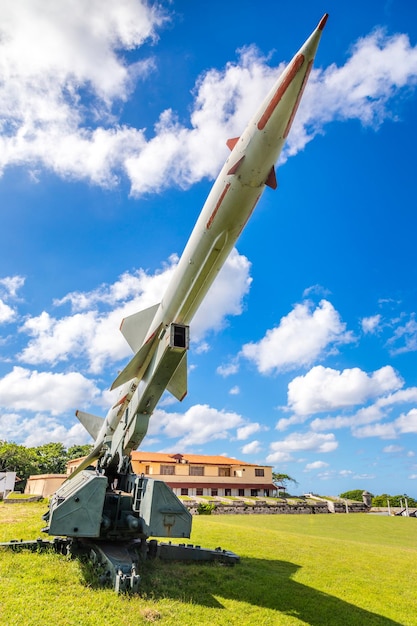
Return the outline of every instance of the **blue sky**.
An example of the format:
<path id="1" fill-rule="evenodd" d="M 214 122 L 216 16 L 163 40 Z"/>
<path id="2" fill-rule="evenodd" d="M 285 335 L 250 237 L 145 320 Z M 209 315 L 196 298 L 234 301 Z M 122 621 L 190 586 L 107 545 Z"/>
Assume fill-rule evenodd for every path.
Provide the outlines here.
<path id="1" fill-rule="evenodd" d="M 114 399 L 108 386 L 132 355 L 118 328 L 122 318 L 159 301 L 216 176 L 228 154 L 225 139 L 239 135 L 277 76 L 326 12 L 330 13 L 305 95 L 277 170 L 278 190 L 267 189 L 212 290 L 191 325 L 188 396 L 181 404 L 164 395 L 142 445 L 146 450 L 225 455 L 270 466 L 297 479 L 299 490 L 333 494 L 360 487 L 376 493 L 417 493 L 417 379 L 415 146 L 417 138 L 417 6 L 405 0 L 357 2 L 268 2 L 262 5 L 248 0 L 193 2 L 182 0 L 145 4 L 137 0 L 19 0 L 1 0 L 0 49 L 0 195 L 1 201 L 0 260 L 0 438 L 32 446 L 56 440 L 69 445 L 91 441 L 73 414 L 77 408 L 104 416 Z"/>

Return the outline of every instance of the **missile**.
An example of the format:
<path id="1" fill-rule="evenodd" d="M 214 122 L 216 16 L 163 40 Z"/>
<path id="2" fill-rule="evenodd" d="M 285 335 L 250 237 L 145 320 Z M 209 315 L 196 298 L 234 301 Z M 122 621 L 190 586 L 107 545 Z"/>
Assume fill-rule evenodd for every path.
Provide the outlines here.
<path id="1" fill-rule="evenodd" d="M 78 410 L 77 416 L 95 440 L 93 451 L 78 469 L 78 472 L 96 459 L 101 458 L 101 467 L 111 466 L 122 472 L 132 450 L 136 449 L 146 434 L 149 418 L 166 388 L 180 401 L 187 394 L 187 361 L 186 354 L 189 344 L 189 326 L 196 312 L 250 217 L 266 186 L 277 189 L 275 165 L 289 133 L 309 76 L 322 32 L 329 16 L 325 13 L 316 28 L 290 62 L 266 97 L 240 137 L 229 139 L 226 143 L 231 151 L 208 196 L 161 302 L 122 320 L 121 331 L 134 352 L 134 356 L 112 384 L 112 389 L 121 388 L 119 400 L 110 410 L 104 420 Z"/>

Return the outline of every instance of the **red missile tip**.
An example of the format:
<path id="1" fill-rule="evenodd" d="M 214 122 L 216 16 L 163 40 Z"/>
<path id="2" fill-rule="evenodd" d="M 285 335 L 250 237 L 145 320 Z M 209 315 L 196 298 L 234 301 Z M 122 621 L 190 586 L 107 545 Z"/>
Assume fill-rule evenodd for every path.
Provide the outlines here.
<path id="1" fill-rule="evenodd" d="M 323 30 L 327 21 L 329 14 L 326 13 L 322 18 L 319 23 L 317 28 L 321 31 Z"/>

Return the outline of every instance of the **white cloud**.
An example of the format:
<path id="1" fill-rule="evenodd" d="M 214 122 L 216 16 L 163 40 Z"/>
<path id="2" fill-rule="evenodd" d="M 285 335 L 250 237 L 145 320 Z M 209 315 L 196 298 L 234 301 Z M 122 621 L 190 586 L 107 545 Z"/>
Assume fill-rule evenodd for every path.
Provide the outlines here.
<path id="1" fill-rule="evenodd" d="M 233 386 L 229 391 L 229 394 L 232 395 L 239 395 L 240 393 L 240 387 L 236 385 L 237 386 Z"/>
<path id="2" fill-rule="evenodd" d="M 392 355 L 396 355 L 404 353 L 417 351 L 417 323 L 414 312 L 406 322 L 396 328 L 392 337 L 388 340 L 387 345 L 390 346 L 390 351 Z"/>
<path id="3" fill-rule="evenodd" d="M 380 325 L 381 319 L 381 315 L 376 315 L 365 318 L 363 318 L 361 322 L 362 329 L 365 334 L 375 334 L 378 330 Z"/>
<path id="4" fill-rule="evenodd" d="M 237 429 L 237 439 L 240 440 L 244 440 L 251 436 L 253 434 L 261 430 L 261 427 L 259 423 L 252 423 L 243 426 Z"/>
<path id="5" fill-rule="evenodd" d="M 239 365 L 238 360 L 235 359 L 229 363 L 221 365 L 216 369 L 216 372 L 223 377 L 228 377 L 228 376 L 236 374 L 239 370 Z"/>
<path id="6" fill-rule="evenodd" d="M 262 446 L 258 440 L 255 440 L 243 446 L 241 450 L 243 454 L 248 455 L 252 455 L 257 454 L 262 450 Z"/>
<path id="7" fill-rule="evenodd" d="M 179 448 L 183 449 L 221 439 L 231 438 L 230 431 L 234 430 L 243 424 L 243 418 L 236 413 L 219 410 L 212 408 L 207 405 L 194 405 L 188 409 L 185 413 L 168 413 L 160 409 L 157 409 L 150 421 L 149 432 L 150 437 L 161 434 L 170 439 L 177 439 L 176 444 Z"/>
<path id="8" fill-rule="evenodd" d="M 407 414 L 403 414 L 395 420 L 395 425 L 399 432 L 400 433 L 413 433 L 417 434 L 417 409 L 413 407 Z"/>
<path id="9" fill-rule="evenodd" d="M 305 415 L 357 405 L 385 393 L 396 390 L 402 386 L 403 382 L 391 366 L 385 366 L 369 375 L 358 368 L 347 369 L 340 371 L 320 366 L 315 366 L 304 376 L 298 376 L 288 384 L 288 406 L 298 414 Z"/>
<path id="10" fill-rule="evenodd" d="M 282 440 L 270 443 L 271 452 L 267 457 L 267 462 L 277 463 L 292 460 L 292 453 L 302 451 L 313 451 L 319 453 L 325 453 L 333 451 L 338 447 L 338 443 L 333 433 L 320 434 L 313 432 L 308 432 L 304 433 L 292 433 Z"/>
<path id="11" fill-rule="evenodd" d="M 364 426 L 353 430 L 353 435 L 358 438 L 373 437 L 377 437 L 383 439 L 391 439 L 397 437 L 397 431 L 394 423 L 378 423 Z"/>
<path id="12" fill-rule="evenodd" d="M 120 53 L 124 50 L 130 50 L 155 37 L 156 29 L 165 21 L 160 7 L 140 0 L 92 0 L 86 3 L 81 0 L 61 0 L 58 8 L 55 0 L 22 0 L 17 4 L 11 0 L 2 2 L 2 20 L 0 28 L 1 58 L 0 116 L 3 120 L 2 129 L 0 168 L 11 164 L 40 163 L 65 177 L 88 178 L 99 185 L 115 184 L 115 172 L 132 150 L 138 151 L 143 143 L 143 133 L 132 128 L 120 127 L 112 115 L 111 108 L 113 104 L 127 99 L 139 77 L 149 71 L 151 64 L 149 59 L 131 64 L 127 63 Z M 102 126 L 91 129 L 97 123 Z"/>
<path id="13" fill-rule="evenodd" d="M 228 63 L 223 71 L 209 70 L 198 79 L 194 93 L 195 98 L 188 126 L 179 122 L 175 113 L 169 109 L 159 112 L 152 139 L 147 139 L 143 131 L 119 122 L 123 106 L 135 88 L 135 98 L 139 98 L 138 81 L 149 74 L 155 63 L 144 51 L 140 62 L 131 62 L 125 53 L 151 42 L 167 20 L 169 8 L 139 0 L 89 0 L 61 0 L 58 9 L 55 0 L 3 0 L 0 30 L 0 116 L 2 120 L 0 144 L 0 171 L 11 165 L 27 166 L 36 180 L 43 166 L 65 178 L 86 179 L 103 186 L 116 185 L 122 174 L 129 177 L 133 194 L 154 192 L 171 185 L 185 187 L 205 177 L 214 177 L 227 151 L 218 151 L 225 137 L 239 135 L 259 103 L 258 94 L 267 94 L 282 67 L 270 68 L 254 46 L 242 49 L 237 63 Z M 390 37 L 378 30 L 361 39 L 353 46 L 351 54 L 344 66 L 313 71 L 281 160 L 297 153 L 333 120 L 359 119 L 362 124 L 376 127 L 387 117 L 395 119 L 396 98 L 406 87 L 415 86 L 417 73 L 417 52 L 403 33 Z"/>
<path id="14" fill-rule="evenodd" d="M 0 299 L 0 324 L 7 323 L 9 323 L 15 320 L 16 315 L 16 311 L 15 310 Z"/>
<path id="15" fill-rule="evenodd" d="M 91 404 L 92 400 L 98 397 L 99 391 L 94 382 L 75 372 L 65 374 L 57 373 L 32 371 L 19 367 L 14 367 L 10 373 L 0 379 L 0 406 L 16 411 L 23 410 L 34 412 L 48 412 L 55 416 L 63 412 L 87 404 Z"/>
<path id="16" fill-rule="evenodd" d="M 10 276 L 0 279 L 0 324 L 15 322 L 17 318 L 17 310 L 7 303 L 8 300 L 17 300 L 17 292 L 24 284 L 25 280 L 22 276 L 16 275 L 14 276 Z"/>
<path id="17" fill-rule="evenodd" d="M 313 470 L 322 469 L 329 466 L 329 464 L 323 461 L 317 461 L 310 463 L 306 464 L 304 471 L 307 472 Z"/>
<path id="18" fill-rule="evenodd" d="M 4 414 L 0 415 L 0 440 L 11 441 L 30 447 L 34 447 L 51 442 L 63 442 L 67 448 L 79 444 L 91 442 L 91 437 L 80 423 L 76 423 L 71 426 L 68 426 L 60 422 L 58 418 L 52 417 L 39 413 L 33 417 L 23 416 L 19 414 Z"/>
<path id="19" fill-rule="evenodd" d="M 107 363 L 131 357 L 131 349 L 119 331 L 121 319 L 160 301 L 176 268 L 178 257 L 172 256 L 162 270 L 150 274 L 142 270 L 132 273 L 125 272 L 114 284 L 101 285 L 98 289 L 86 293 L 74 292 L 55 302 L 56 306 L 69 302 L 76 313 L 60 318 L 52 317 L 46 310 L 38 316 L 27 319 L 19 331 L 32 337 L 19 356 L 20 361 L 31 364 L 47 363 L 55 364 L 74 356 L 87 359 L 90 372 L 99 373 Z M 242 312 L 242 301 L 250 286 L 250 262 L 234 249 L 229 256 L 191 325 L 191 340 L 200 342 L 209 331 L 216 331 L 223 327 L 227 316 L 238 315 Z"/>
<path id="20" fill-rule="evenodd" d="M 17 291 L 23 286 L 25 282 L 25 278 L 18 275 L 13 275 L 15 276 L 10 276 L 0 279 L 0 293 L 2 293 L 3 298 L 7 300 L 9 298 L 13 299 L 17 298 Z"/>
<path id="21" fill-rule="evenodd" d="M 393 454 L 399 453 L 403 451 L 403 447 L 396 445 L 394 445 L 384 446 L 383 451 L 384 453 Z"/>
<path id="22" fill-rule="evenodd" d="M 281 319 L 279 326 L 267 331 L 265 337 L 257 343 L 250 343 L 243 346 L 241 355 L 255 363 L 259 371 L 264 374 L 273 372 L 293 369 L 300 366 L 308 365 L 328 351 L 340 344 L 353 341 L 352 333 L 346 331 L 346 326 L 341 320 L 339 315 L 330 302 L 323 299 L 314 310 L 313 304 L 307 301 L 301 304 L 297 304 L 289 314 Z"/>

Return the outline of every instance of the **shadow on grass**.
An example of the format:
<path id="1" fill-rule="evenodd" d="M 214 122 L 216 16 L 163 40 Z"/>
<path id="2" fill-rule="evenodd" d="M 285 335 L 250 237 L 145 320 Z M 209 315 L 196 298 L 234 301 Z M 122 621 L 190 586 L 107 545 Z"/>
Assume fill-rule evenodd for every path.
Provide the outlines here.
<path id="1" fill-rule="evenodd" d="M 302 584 L 291 579 L 300 567 L 290 562 L 245 558 L 240 564 L 233 567 L 216 564 L 210 564 L 155 562 L 146 565 L 145 571 L 141 572 L 141 594 L 155 600 L 167 598 L 214 608 L 224 608 L 217 598 L 222 597 L 277 611 L 284 614 L 293 616 L 312 626 L 357 626 L 370 625 L 387 626 L 399 623 Z"/>

